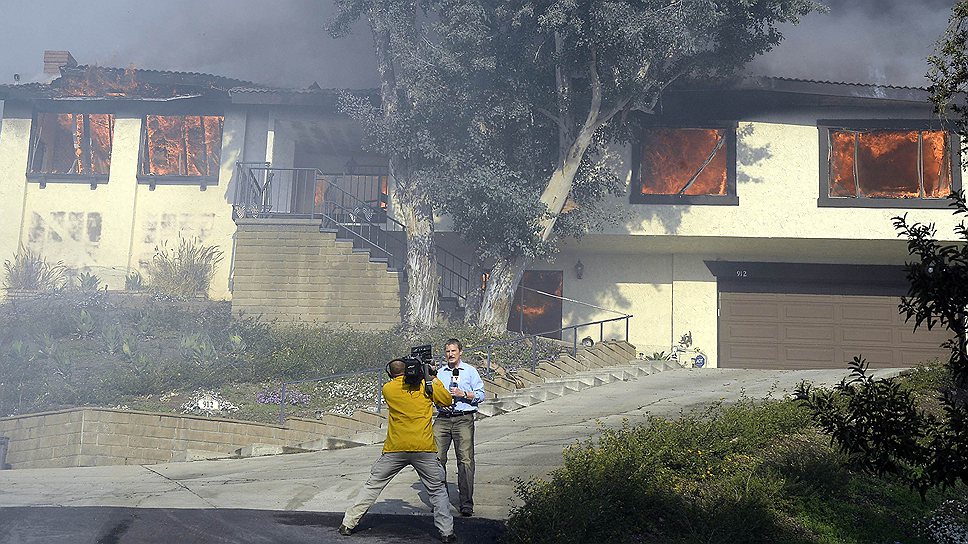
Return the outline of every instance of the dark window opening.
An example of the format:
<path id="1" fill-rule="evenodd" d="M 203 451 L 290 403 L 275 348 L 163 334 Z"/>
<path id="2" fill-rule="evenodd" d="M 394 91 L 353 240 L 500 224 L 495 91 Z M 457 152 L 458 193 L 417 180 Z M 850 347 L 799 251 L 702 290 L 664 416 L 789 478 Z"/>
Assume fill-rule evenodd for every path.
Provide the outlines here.
<path id="1" fill-rule="evenodd" d="M 737 204 L 735 186 L 735 127 L 705 128 L 650 128 L 643 131 L 640 142 L 633 152 L 633 175 L 630 199 L 631 203 L 727 204 Z"/>
<path id="2" fill-rule="evenodd" d="M 140 176 L 200 177 L 209 178 L 217 180 L 219 167 L 222 141 L 223 116 L 174 116 L 146 115 L 142 135 L 140 166 Z"/>
<path id="3" fill-rule="evenodd" d="M 542 335 L 551 338 L 561 339 L 562 315 L 562 300 L 539 293 L 534 291 L 539 291 L 561 297 L 563 290 L 563 271 L 525 271 L 515 294 L 508 322 L 508 330 L 528 334 L 536 334 L 547 333 Z"/>
<path id="4" fill-rule="evenodd" d="M 28 161 L 28 177 L 39 177 L 47 179 L 45 175 L 71 177 L 98 178 L 106 179 L 109 173 L 113 139 L 114 116 L 109 114 L 68 113 L 40 112 L 36 116 L 32 124 L 30 150 Z"/>

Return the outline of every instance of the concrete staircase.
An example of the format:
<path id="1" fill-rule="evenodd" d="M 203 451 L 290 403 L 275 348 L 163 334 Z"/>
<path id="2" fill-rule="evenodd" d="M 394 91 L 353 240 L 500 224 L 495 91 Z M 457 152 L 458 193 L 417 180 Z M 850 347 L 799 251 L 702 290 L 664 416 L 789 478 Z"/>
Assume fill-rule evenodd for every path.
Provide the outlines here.
<path id="1" fill-rule="evenodd" d="M 611 340 L 599 343 L 589 348 L 579 348 L 576 357 L 567 352 L 560 354 L 557 359 L 539 361 L 534 370 L 520 369 L 511 373 L 518 387 L 508 377 L 485 381 L 487 400 L 478 407 L 479 417 L 491 417 L 590 388 L 618 381 L 627 381 L 677 367 L 675 364 L 665 361 L 645 361 L 636 359 L 635 347 L 624 341 Z"/>
<path id="2" fill-rule="evenodd" d="M 485 379 L 486 401 L 479 406 L 478 418 L 495 416 L 590 388 L 618 381 L 627 381 L 679 366 L 667 361 L 645 361 L 637 359 L 635 347 L 625 341 L 609 340 L 587 347 L 579 347 L 576 357 L 564 349 L 555 360 L 541 360 L 533 369 L 523 368 Z M 326 435 L 314 440 L 290 445 L 254 444 L 236 450 L 231 457 L 238 458 L 347 448 L 383 442 L 386 437 L 386 415 L 359 410 L 348 416 L 332 413 L 323 414 L 320 419 L 312 420 L 317 425 L 321 420 L 327 427 Z M 298 428 L 301 418 L 291 418 L 286 421 L 287 426 Z"/>

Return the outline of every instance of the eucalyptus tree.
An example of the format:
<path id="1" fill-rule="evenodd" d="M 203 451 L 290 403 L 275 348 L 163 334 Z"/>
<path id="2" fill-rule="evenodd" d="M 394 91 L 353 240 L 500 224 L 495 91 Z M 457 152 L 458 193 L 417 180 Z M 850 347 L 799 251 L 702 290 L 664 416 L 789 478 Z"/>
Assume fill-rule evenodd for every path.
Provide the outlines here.
<path id="1" fill-rule="evenodd" d="M 536 0 L 479 0 L 478 7 L 485 12 L 495 51 L 496 89 L 515 94 L 506 95 L 508 102 L 525 103 L 528 115 L 516 118 L 532 127 L 532 133 L 552 146 L 553 153 L 534 156 L 539 163 L 532 171 L 543 173 L 536 196 L 541 215 L 533 218 L 536 240 L 543 244 L 553 241 L 557 226 L 566 216 L 566 204 L 585 189 L 600 195 L 607 183 L 580 183 L 601 170 L 598 152 L 624 137 L 633 110 L 651 114 L 663 90 L 682 77 L 724 77 L 779 43 L 782 37 L 779 27 L 821 7 L 810 0 Z M 505 253 L 495 260 L 481 306 L 480 324 L 497 330 L 506 324 L 514 290 L 528 261 L 522 254 Z"/>
<path id="2" fill-rule="evenodd" d="M 810 0 L 440 0 L 413 1 L 338 0 L 339 15 L 332 28 L 337 34 L 365 15 L 373 32 L 381 77 L 381 109 L 349 97 L 346 110 L 362 122 L 375 146 L 390 157 L 391 171 L 397 183 L 396 202 L 408 228 L 408 273 L 413 276 L 409 306 L 416 322 L 429 321 L 430 299 L 436 296 L 432 242 L 434 211 L 449 216 L 480 262 L 491 266 L 477 324 L 499 331 L 506 325 L 513 293 L 528 262 L 553 253 L 557 234 L 578 235 L 610 218 L 605 197 L 623 191 L 623 184 L 604 164 L 609 145 L 627 140 L 633 109 L 650 114 L 664 89 L 680 78 L 725 76 L 781 41 L 779 26 L 820 7 Z"/>

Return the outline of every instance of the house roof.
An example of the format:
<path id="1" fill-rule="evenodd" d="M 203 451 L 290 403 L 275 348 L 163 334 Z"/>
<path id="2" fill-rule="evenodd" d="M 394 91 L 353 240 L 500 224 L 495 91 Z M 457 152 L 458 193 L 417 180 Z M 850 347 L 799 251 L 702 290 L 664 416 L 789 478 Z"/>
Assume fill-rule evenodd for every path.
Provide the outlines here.
<path id="1" fill-rule="evenodd" d="M 927 100 L 929 96 L 928 89 L 921 87 L 890 85 L 885 84 L 830 81 L 769 76 L 747 76 L 734 84 L 734 88 L 738 90 L 757 90 L 783 93 L 812 94 L 830 96 L 895 100 L 923 102 Z"/>
<path id="2" fill-rule="evenodd" d="M 281 105 L 314 107 L 335 110 L 340 92 L 347 91 L 378 99 L 378 89 L 325 89 L 314 83 L 309 89 L 297 89 L 266 86 L 243 80 L 205 73 L 80 65 L 75 67 L 61 67 L 61 76 L 50 83 L 31 83 L 0 86 L 0 98 L 67 100 L 122 100 L 163 101 L 199 97 L 223 99 L 238 104 Z M 819 101 L 856 104 L 856 100 L 895 101 L 925 104 L 930 96 L 927 89 L 919 87 L 764 76 L 739 76 L 715 81 L 682 81 L 670 88 L 666 94 L 717 93 L 711 96 L 718 97 L 723 92 L 733 95 L 766 93 L 774 100 L 800 104 Z M 81 89 L 85 84 L 89 87 L 102 86 L 100 90 Z"/>
<path id="3" fill-rule="evenodd" d="M 0 98 L 71 100 L 123 100 L 154 101 L 198 97 L 218 97 L 227 98 L 229 89 L 240 87 L 258 88 L 255 83 L 206 73 L 151 70 L 132 68 L 125 69 L 92 65 L 81 65 L 73 67 L 61 67 L 61 76 L 48 83 L 34 83 L 10 85 L 0 85 Z"/>

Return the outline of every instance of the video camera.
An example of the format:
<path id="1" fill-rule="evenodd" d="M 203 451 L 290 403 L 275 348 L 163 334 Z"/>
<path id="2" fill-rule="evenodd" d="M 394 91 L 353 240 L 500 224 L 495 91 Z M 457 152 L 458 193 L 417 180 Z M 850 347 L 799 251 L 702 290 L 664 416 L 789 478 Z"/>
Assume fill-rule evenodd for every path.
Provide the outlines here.
<path id="1" fill-rule="evenodd" d="M 404 374 L 404 381 L 409 384 L 415 386 L 423 382 L 428 395 L 432 396 L 432 382 L 437 373 L 436 367 L 432 361 L 432 345 L 412 346 L 409 356 L 401 358 L 405 365 Z"/>

